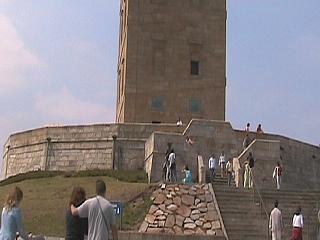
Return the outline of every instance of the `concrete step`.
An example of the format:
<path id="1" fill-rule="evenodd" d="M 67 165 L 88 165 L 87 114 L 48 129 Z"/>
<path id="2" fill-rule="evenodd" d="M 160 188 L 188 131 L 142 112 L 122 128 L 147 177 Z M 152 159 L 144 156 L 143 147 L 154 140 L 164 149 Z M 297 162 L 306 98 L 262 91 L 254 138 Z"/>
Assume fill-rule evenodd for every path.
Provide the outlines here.
<path id="1" fill-rule="evenodd" d="M 219 179 L 212 184 L 228 236 L 230 240 L 260 240 L 267 239 L 267 231 L 268 221 L 264 211 L 259 203 L 260 199 L 256 193 L 254 194 L 252 189 L 238 189 L 233 186 L 227 187 L 225 179 Z M 292 218 L 297 206 L 301 205 L 304 218 L 305 227 L 304 230 L 304 239 L 313 240 L 315 231 L 318 224 L 317 216 L 317 212 L 320 205 L 320 193 L 318 192 L 292 191 L 287 189 L 278 191 L 273 189 L 264 189 L 260 191 L 264 204 L 268 213 L 268 215 L 273 208 L 274 200 L 279 200 L 279 207 L 282 212 L 285 229 L 283 239 L 290 239 L 292 228 Z"/>

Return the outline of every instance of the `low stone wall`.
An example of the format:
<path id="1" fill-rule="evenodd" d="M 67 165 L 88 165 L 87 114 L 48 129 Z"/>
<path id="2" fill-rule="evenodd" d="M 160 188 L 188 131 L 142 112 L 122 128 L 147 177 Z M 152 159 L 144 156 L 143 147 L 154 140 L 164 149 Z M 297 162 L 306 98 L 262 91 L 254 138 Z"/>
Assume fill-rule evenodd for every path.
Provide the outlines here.
<path id="1" fill-rule="evenodd" d="M 218 240 L 224 240 L 225 238 L 223 237 L 208 235 L 207 236 L 203 235 L 197 235 L 196 237 L 193 235 L 182 235 L 162 234 L 158 234 L 131 232 L 124 232 L 120 231 L 118 237 L 119 240 L 213 240 L 211 239 Z M 46 240 L 64 240 L 64 238 L 50 237 L 45 237 Z"/>
<path id="2" fill-rule="evenodd" d="M 272 177 L 274 167 L 280 159 L 280 141 L 274 141 L 268 140 L 258 139 L 253 141 L 250 146 L 238 157 L 241 168 L 239 176 L 237 173 L 240 179 L 235 179 L 236 182 L 239 181 L 239 187 L 243 189 L 243 179 L 242 177 L 244 173 L 244 162 L 247 161 L 250 152 L 252 153 L 255 160 L 254 168 L 252 168 L 252 171 L 255 182 L 259 188 L 275 188 L 275 183 Z"/>
<path id="3" fill-rule="evenodd" d="M 222 226 L 214 201 L 213 197 L 208 184 L 197 185 L 169 184 L 171 185 L 162 184 L 160 188 L 155 191 L 152 196 L 153 203 L 140 228 L 139 232 L 158 233 L 193 235 L 207 235 L 224 237 Z"/>
<path id="4" fill-rule="evenodd" d="M 154 182 L 162 179 L 162 166 L 167 148 L 167 143 L 171 143 L 177 154 L 177 164 L 179 172 L 187 164 L 192 171 L 194 179 L 197 179 L 197 166 L 196 161 L 198 153 L 203 157 L 205 166 L 208 169 L 208 158 L 213 153 L 218 160 L 222 150 L 224 150 L 226 159 L 237 157 L 240 155 L 243 149 L 242 143 L 246 133 L 243 131 L 233 130 L 229 122 L 198 120 L 192 120 L 187 127 L 183 134 L 173 134 L 161 132 L 156 132 L 147 140 L 146 145 L 145 165 L 150 181 Z M 258 183 L 260 188 L 273 188 L 275 184 L 272 177 L 273 169 L 279 160 L 283 167 L 282 184 L 289 189 L 300 188 L 319 190 L 320 182 L 320 147 L 292 139 L 277 135 L 269 134 L 257 134 L 253 132 L 249 134 L 251 138 L 256 138 L 260 141 L 269 141 L 268 143 L 255 145 L 251 150 L 257 161 L 254 171 L 255 179 Z M 193 144 L 186 143 L 187 136 L 193 140 Z M 181 181 L 183 176 L 179 175 L 177 180 Z"/>
<path id="5" fill-rule="evenodd" d="M 183 177 L 181 170 L 186 164 L 193 171 L 194 179 L 197 179 L 197 159 L 198 153 L 203 157 L 204 163 L 207 169 L 209 156 L 214 153 L 217 159 L 223 149 L 227 159 L 239 156 L 242 149 L 242 142 L 246 132 L 234 130 L 229 122 L 205 120 L 193 120 L 186 126 L 178 127 L 174 124 L 103 124 L 79 126 L 46 127 L 14 134 L 10 136 L 4 147 L 3 155 L 2 174 L 1 179 L 20 173 L 39 170 L 50 170 L 73 171 L 89 169 L 141 169 L 145 168 L 151 182 L 162 180 L 162 166 L 168 143 L 171 143 L 177 154 L 177 165 L 179 182 Z M 282 180 L 284 185 L 297 188 L 319 189 L 320 183 L 320 148 L 312 145 L 278 135 L 250 133 L 251 138 L 255 138 L 280 142 L 280 149 L 269 151 L 263 149 L 256 148 L 257 154 L 262 151 L 265 155 L 263 159 L 269 159 L 272 154 L 279 151 L 284 170 Z M 273 161 L 264 161 L 265 168 L 261 170 L 263 174 L 272 176 L 272 170 L 277 159 L 273 157 Z M 186 137 L 190 137 L 194 143 L 186 143 Z M 261 173 L 255 173 L 256 177 Z"/>
<path id="6" fill-rule="evenodd" d="M 166 234 L 146 233 L 126 232 L 120 232 L 119 235 L 119 240 L 213 240 L 225 240 L 225 238 L 221 236 L 203 235 L 196 235 L 198 236 L 192 235 L 180 235 Z"/>
<path id="7" fill-rule="evenodd" d="M 174 124 L 99 124 L 95 125 L 46 127 L 14 134 L 9 137 L 4 147 L 3 158 L 2 178 L 6 178 L 13 175 L 30 171 L 45 170 L 74 171 L 90 169 L 143 169 L 144 165 L 144 148 L 146 139 L 155 131 L 182 132 L 184 128 L 178 127 Z"/>
<path id="8" fill-rule="evenodd" d="M 319 190 L 320 182 L 320 147 L 306 143 L 293 139 L 278 135 L 265 133 L 266 134 L 257 134 L 251 131 L 250 136 L 252 138 L 256 138 L 259 140 L 263 140 L 278 141 L 280 146 L 275 151 L 280 153 L 278 159 L 274 159 L 271 166 L 268 166 L 268 168 L 263 170 L 263 174 L 268 176 L 269 180 L 273 182 L 272 177 L 273 169 L 278 161 L 282 164 L 283 168 L 283 172 L 282 181 L 283 186 L 292 189 L 300 189 Z M 238 140 L 239 141 L 243 140 L 245 135 L 244 131 L 235 130 L 235 134 Z M 265 156 L 267 157 L 273 154 L 271 150 L 270 153 Z M 257 172 L 255 175 L 257 176 Z"/>

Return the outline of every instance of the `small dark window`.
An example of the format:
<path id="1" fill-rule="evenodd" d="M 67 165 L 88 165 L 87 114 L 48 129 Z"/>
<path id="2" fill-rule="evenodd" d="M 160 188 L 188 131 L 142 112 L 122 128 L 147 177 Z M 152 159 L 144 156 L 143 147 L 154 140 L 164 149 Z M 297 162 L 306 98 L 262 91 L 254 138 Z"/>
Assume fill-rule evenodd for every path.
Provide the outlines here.
<path id="1" fill-rule="evenodd" d="M 193 99 L 191 100 L 190 101 L 190 109 L 191 113 L 200 113 L 201 109 L 201 102 L 199 100 Z"/>
<path id="2" fill-rule="evenodd" d="M 161 121 L 152 121 L 153 124 L 161 124 Z"/>
<path id="3" fill-rule="evenodd" d="M 191 75 L 199 75 L 199 61 L 193 61 L 192 59 L 191 64 Z"/>
<path id="4" fill-rule="evenodd" d="M 159 111 L 164 111 L 164 98 L 162 97 L 154 97 L 153 99 L 152 97 L 151 108 L 152 110 Z"/>

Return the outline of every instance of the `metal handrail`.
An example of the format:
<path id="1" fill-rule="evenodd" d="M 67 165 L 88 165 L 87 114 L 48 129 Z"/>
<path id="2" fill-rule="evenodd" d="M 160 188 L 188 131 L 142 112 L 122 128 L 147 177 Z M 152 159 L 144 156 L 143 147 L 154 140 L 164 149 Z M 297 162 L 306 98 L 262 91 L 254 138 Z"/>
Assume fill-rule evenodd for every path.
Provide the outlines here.
<path id="1" fill-rule="evenodd" d="M 258 187 L 254 179 L 254 177 L 252 172 L 251 170 L 251 174 L 253 185 L 253 203 L 254 201 L 254 193 L 256 192 L 259 198 L 260 204 L 260 208 L 262 207 L 263 210 L 268 224 L 267 225 L 267 232 L 268 240 L 270 236 L 269 233 L 269 215 L 268 213 L 265 205 L 260 192 Z"/>

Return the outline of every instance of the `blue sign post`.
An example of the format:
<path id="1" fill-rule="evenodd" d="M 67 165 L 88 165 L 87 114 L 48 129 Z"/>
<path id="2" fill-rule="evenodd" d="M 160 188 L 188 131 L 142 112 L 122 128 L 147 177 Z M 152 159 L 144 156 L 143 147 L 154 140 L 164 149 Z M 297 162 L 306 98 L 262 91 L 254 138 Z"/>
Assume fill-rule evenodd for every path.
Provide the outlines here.
<path id="1" fill-rule="evenodd" d="M 119 229 L 121 230 L 122 228 L 122 224 L 123 208 L 123 203 L 120 201 L 113 201 L 109 202 L 113 205 L 114 210 L 117 221 L 119 225 Z"/>

